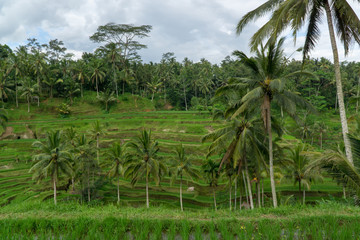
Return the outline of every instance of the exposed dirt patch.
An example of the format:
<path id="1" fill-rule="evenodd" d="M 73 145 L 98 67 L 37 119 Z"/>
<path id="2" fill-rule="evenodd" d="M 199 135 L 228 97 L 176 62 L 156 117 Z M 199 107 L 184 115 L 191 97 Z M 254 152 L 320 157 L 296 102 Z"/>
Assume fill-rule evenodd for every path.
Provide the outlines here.
<path id="1" fill-rule="evenodd" d="M 205 128 L 209 133 L 214 132 L 215 129 L 211 126 L 205 126 Z"/>
<path id="2" fill-rule="evenodd" d="M 13 130 L 13 127 L 9 126 L 7 128 L 6 126 L 5 132 L 0 136 L 0 140 L 8 138 L 16 137 L 16 136 L 13 132 L 14 128 Z"/>

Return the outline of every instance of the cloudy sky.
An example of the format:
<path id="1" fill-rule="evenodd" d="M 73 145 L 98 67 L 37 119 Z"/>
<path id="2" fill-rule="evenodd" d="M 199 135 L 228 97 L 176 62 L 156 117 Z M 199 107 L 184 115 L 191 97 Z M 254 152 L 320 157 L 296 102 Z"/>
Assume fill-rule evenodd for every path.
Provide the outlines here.
<path id="1" fill-rule="evenodd" d="M 99 25 L 104 25 L 109 22 L 120 23 L 131 23 L 137 25 L 147 24 L 154 26 L 149 38 L 141 40 L 149 47 L 140 53 L 144 62 L 157 62 L 161 59 L 162 53 L 173 52 L 180 62 L 185 56 L 196 62 L 203 58 L 217 64 L 234 50 L 240 50 L 248 53 L 248 45 L 250 36 L 266 21 L 266 16 L 257 22 L 249 25 L 239 37 L 235 33 L 235 25 L 244 14 L 262 4 L 266 0 L 130 0 L 0 0 L 0 21 L 2 25 L 0 29 L 0 43 L 8 45 L 14 49 L 21 44 L 25 43 L 27 38 L 37 38 L 40 43 L 46 43 L 51 39 L 58 39 L 63 41 L 68 50 L 79 57 L 83 51 L 92 52 L 98 45 L 91 42 L 89 38 L 96 30 Z M 312 56 L 332 58 L 329 38 L 326 25 L 321 26 L 322 37 L 316 49 L 312 52 Z M 346 58 L 341 50 L 341 61 L 360 61 L 360 48 L 356 46 Z M 290 37 L 287 41 L 286 52 L 289 56 L 297 48 L 301 46 L 301 38 L 300 36 L 296 47 Z M 360 5 L 350 0 L 356 13 L 360 13 Z M 294 58 L 301 58 L 300 54 L 293 54 Z"/>

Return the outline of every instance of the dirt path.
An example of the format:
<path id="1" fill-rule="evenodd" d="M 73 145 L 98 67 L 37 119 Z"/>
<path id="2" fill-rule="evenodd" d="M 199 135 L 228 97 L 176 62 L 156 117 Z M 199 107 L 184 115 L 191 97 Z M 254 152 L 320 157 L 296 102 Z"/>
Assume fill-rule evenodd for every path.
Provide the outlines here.
<path id="1" fill-rule="evenodd" d="M 6 126 L 5 132 L 0 136 L 0 140 L 7 138 L 8 136 L 12 136 L 14 135 L 13 130 L 14 130 L 13 127 L 8 126 L 7 128 Z"/>

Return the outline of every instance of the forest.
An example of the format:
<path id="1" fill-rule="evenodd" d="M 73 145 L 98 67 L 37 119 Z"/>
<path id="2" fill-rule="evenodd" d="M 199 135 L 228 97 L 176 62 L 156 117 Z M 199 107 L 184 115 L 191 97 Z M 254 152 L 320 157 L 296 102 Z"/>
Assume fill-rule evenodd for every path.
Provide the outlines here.
<path id="1" fill-rule="evenodd" d="M 34 38 L 27 39 L 27 43 L 12 49 L 5 44 L 0 44 L 0 207 L 0 235 L 7 239 L 29 238 L 94 239 L 102 238 L 157 239 L 341 239 L 358 238 L 360 176 L 360 122 L 359 111 L 360 89 L 360 62 L 339 62 L 334 27 L 347 54 L 351 43 L 360 43 L 360 22 L 351 8 L 338 2 L 316 1 L 309 7 L 300 5 L 303 1 L 287 5 L 288 0 L 277 4 L 270 0 L 241 18 L 236 29 L 240 35 L 247 25 L 266 12 L 276 11 L 269 20 L 250 40 L 251 55 L 237 50 L 215 65 L 204 58 L 197 62 L 188 59 L 178 60 L 173 52 L 164 53 L 160 62 L 144 63 L 138 52 L 148 47 L 142 43 L 144 38 L 151 37 L 152 26 L 110 23 L 99 26 L 89 40 L 100 45 L 92 52 L 84 52 L 79 59 L 69 52 L 64 42 L 57 38 L 43 44 Z M 326 12 L 334 59 L 312 58 L 310 53 L 319 37 L 318 14 Z M 285 38 L 279 36 L 290 25 L 295 36 L 308 17 L 309 23 L 304 47 L 293 51 L 303 53 L 303 59 L 297 60 L 284 53 Z M 297 7 L 304 7 L 304 11 L 296 11 Z"/>

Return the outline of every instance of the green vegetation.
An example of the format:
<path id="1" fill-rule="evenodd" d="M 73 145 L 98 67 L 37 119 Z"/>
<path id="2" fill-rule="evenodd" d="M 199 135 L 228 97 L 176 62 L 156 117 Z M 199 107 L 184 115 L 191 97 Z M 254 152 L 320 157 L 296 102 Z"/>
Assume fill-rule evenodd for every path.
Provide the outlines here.
<path id="1" fill-rule="evenodd" d="M 269 1 L 242 18 L 237 28 L 239 34 L 250 21 L 268 12 L 273 12 L 271 19 L 253 37 L 251 42 L 255 57 L 249 57 L 244 52 L 234 51 L 234 59 L 227 57 L 220 65 L 212 64 L 204 59 L 196 64 L 186 58 L 179 63 L 171 52 L 164 54 L 160 63 L 143 63 L 137 51 L 147 46 L 138 41 L 150 34 L 152 26 L 110 23 L 99 27 L 89 40 L 103 44 L 92 53 L 84 53 L 81 59 L 73 60 L 61 41 L 51 39 L 49 44 L 40 45 L 36 39 L 28 39 L 27 46 L 19 46 L 14 52 L 6 46 L 0 46 L 3 53 L 0 59 L 0 96 L 2 107 L 0 111 L 0 235 L 10 239 L 36 238 L 87 239 L 107 239 L 115 235 L 131 239 L 194 239 L 337 239 L 358 238 L 360 182 L 360 119 L 358 115 L 360 86 L 360 63 L 339 63 L 334 35 L 333 19 L 347 54 L 350 41 L 360 42 L 359 30 L 360 22 L 346 1 Z M 292 27 L 294 37 L 305 21 L 309 21 L 303 53 L 304 62 L 288 59 L 283 50 L 284 38 L 277 38 L 287 25 Z M 305 58 L 318 40 L 318 23 L 321 12 L 326 12 L 334 56 L 334 64 L 325 58 L 317 59 Z"/>

